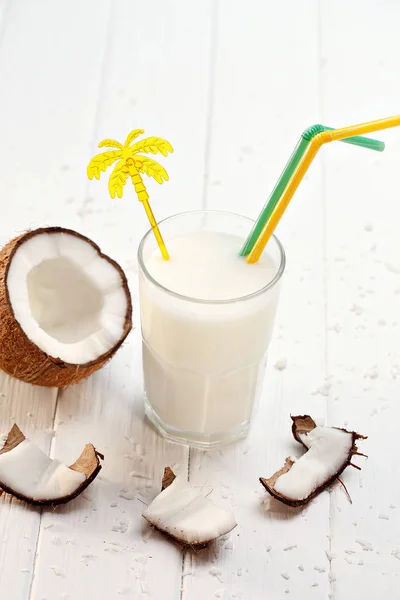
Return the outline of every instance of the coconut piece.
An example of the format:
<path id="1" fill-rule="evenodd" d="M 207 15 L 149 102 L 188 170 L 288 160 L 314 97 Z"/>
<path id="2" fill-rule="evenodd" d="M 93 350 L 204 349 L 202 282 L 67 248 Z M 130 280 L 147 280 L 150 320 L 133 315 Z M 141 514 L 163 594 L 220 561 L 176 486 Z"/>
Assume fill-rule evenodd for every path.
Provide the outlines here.
<path id="1" fill-rule="evenodd" d="M 290 506 L 296 507 L 303 506 L 338 479 L 341 474 L 348 465 L 356 466 L 351 463 L 352 456 L 359 453 L 356 444 L 357 439 L 367 439 L 358 433 L 339 428 L 318 426 L 309 415 L 292 417 L 292 432 L 295 439 L 304 446 L 307 452 L 297 460 L 291 457 L 287 458 L 283 467 L 269 478 L 260 478 L 260 482 L 273 497 Z"/>
<path id="2" fill-rule="evenodd" d="M 89 239 L 71 230 L 55 227 L 50 227 L 28 232 L 9 242 L 0 252 L 0 368 L 10 375 L 27 382 L 44 386 L 59 387 L 78 382 L 103 366 L 114 354 L 124 341 L 132 327 L 132 310 L 131 299 L 125 275 L 120 266 L 100 251 L 99 247 Z"/>
<path id="3" fill-rule="evenodd" d="M 32 442 L 26 438 L 17 425 L 13 425 L 0 449 L 0 488 L 19 499 L 35 505 L 56 505 L 68 502 L 82 493 L 95 478 L 101 469 L 100 460 L 104 458 L 102 454 L 96 451 L 92 444 L 87 444 L 77 461 L 69 467 L 57 460 L 53 460 L 46 455 Z"/>
<path id="4" fill-rule="evenodd" d="M 143 515 L 148 522 L 161 531 L 183 544 L 198 547 L 203 547 L 213 540 L 222 535 L 229 533 L 237 524 L 232 511 L 224 509 L 218 506 L 211 500 L 203 495 L 199 489 L 195 488 L 181 477 L 175 475 L 171 469 L 166 467 L 164 474 L 162 491 L 147 508 Z"/>

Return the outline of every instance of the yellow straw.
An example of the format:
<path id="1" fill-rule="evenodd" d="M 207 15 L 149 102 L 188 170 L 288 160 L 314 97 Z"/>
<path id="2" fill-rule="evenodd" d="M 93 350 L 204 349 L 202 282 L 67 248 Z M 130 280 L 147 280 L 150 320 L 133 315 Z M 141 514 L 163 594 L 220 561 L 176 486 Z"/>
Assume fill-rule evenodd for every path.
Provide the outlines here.
<path id="1" fill-rule="evenodd" d="M 247 259 L 247 263 L 256 263 L 259 259 L 263 251 L 284 213 L 290 201 L 321 146 L 326 143 L 354 136 L 381 130 L 393 127 L 400 125 L 400 114 L 396 116 L 329 131 L 326 131 L 316 135 L 312 140 L 280 199 L 271 216 L 265 225 L 261 233 Z"/>

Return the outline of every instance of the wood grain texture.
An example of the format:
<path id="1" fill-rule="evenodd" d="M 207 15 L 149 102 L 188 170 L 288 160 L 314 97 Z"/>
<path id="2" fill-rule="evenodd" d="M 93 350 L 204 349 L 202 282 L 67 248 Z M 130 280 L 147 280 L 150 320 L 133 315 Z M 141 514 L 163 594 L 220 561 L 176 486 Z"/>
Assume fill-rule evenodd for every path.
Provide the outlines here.
<path id="1" fill-rule="evenodd" d="M 0 48 L 7 26 L 8 20 L 8 16 L 10 9 L 12 0 L 1 0 L 0 3 Z"/>
<path id="2" fill-rule="evenodd" d="M 328 291 L 328 370 L 330 378 L 329 423 L 352 427 L 369 436 L 359 449 L 370 456 L 367 460 L 360 457 L 355 461 L 363 469 L 346 474 L 346 484 L 353 501 L 351 506 L 339 489 L 333 493 L 331 510 L 334 593 L 334 599 L 343 600 L 348 597 L 349 589 L 359 590 L 365 600 L 372 600 L 381 595 L 392 599 L 398 595 L 400 570 L 400 493 L 395 446 L 397 435 L 399 369 L 400 365 L 398 300 L 400 291 L 400 245 L 398 233 L 398 164 L 400 149 L 399 129 L 375 134 L 387 143 L 383 155 L 350 149 L 345 158 L 339 147 L 332 145 L 325 154 L 325 190 L 327 202 L 327 232 L 326 243 Z M 399 82 L 393 75 L 400 67 L 400 42 L 394 28 L 400 17 L 400 5 L 389 2 L 382 6 L 378 1 L 353 2 L 338 12 L 337 5 L 330 1 L 324 3 L 322 13 L 322 51 L 324 59 L 321 81 L 323 93 L 323 115 L 337 115 L 334 120 L 342 124 L 398 113 Z M 351 94 L 338 94 L 338 81 Z M 339 26 L 341 32 L 340 41 L 334 32 Z"/>
<path id="3" fill-rule="evenodd" d="M 325 341 L 323 239 L 324 209 L 322 199 L 321 165 L 316 164 L 310 179 L 297 195 L 278 233 L 287 251 L 288 263 L 279 306 L 276 334 L 270 353 L 264 392 L 249 439 L 217 452 L 191 451 L 190 480 L 214 490 L 211 497 L 222 505 L 233 506 L 239 525 L 229 538 L 221 540 L 206 554 L 185 557 L 184 599 L 197 600 L 214 597 L 262 600 L 266 594 L 273 598 L 284 598 L 288 592 L 298 597 L 326 598 L 330 590 L 329 563 L 325 551 L 329 549 L 329 497 L 324 495 L 303 511 L 289 509 L 271 501 L 258 481 L 259 476 L 268 477 L 282 465 L 287 454 L 303 453 L 292 440 L 290 415 L 307 412 L 324 421 L 326 413 L 326 397 L 315 392 L 325 381 Z M 252 3 L 254 12 L 244 12 L 240 3 L 220 3 L 217 32 L 210 150 L 206 204 L 209 209 L 224 209 L 256 216 L 284 166 L 290 151 L 306 127 L 319 120 L 318 3 L 311 1 L 304 4 L 304 16 L 297 21 L 285 20 L 285 5 L 274 7 L 274 20 L 270 19 L 271 7 L 260 1 Z M 280 358 L 287 361 L 287 368 L 281 371 L 273 367 Z M 284 21 L 285 29 L 277 28 L 276 23 Z M 235 31 L 237 36 L 236 44 L 231 43 Z M 301 85 L 307 79 L 307 88 Z M 292 93 L 296 89 L 295 103 Z"/>
<path id="4" fill-rule="evenodd" d="M 141 516 L 145 507 L 160 490 L 164 466 L 170 464 L 186 475 L 187 453 L 185 447 L 170 444 L 161 439 L 144 420 L 142 405 L 142 380 L 138 369 L 133 369 L 131 365 L 140 364 L 140 339 L 137 331 L 135 343 L 126 344 L 114 361 L 96 376 L 63 392 L 58 402 L 54 451 L 59 457 L 68 462 L 73 456 L 72 446 L 78 448 L 90 440 L 105 456 L 102 471 L 96 480 L 79 499 L 54 512 L 48 512 L 43 517 L 38 559 L 33 587 L 33 598 L 57 598 L 63 594 L 72 598 L 116 598 L 120 596 L 141 597 L 147 594 L 158 598 L 163 589 L 167 598 L 173 598 L 175 590 L 180 588 L 182 562 L 180 549 L 152 530 Z M 163 574 L 162 580 L 157 576 Z"/>
<path id="5" fill-rule="evenodd" d="M 41 519 L 41 509 L 37 507 L 31 507 L 7 494 L 0 494 L 0 589 L 5 590 L 14 600 L 26 600 L 29 596 L 36 555 L 37 544 Z M 37 443 L 41 450 L 48 453 L 52 444 L 54 415 L 57 394 L 56 390 L 34 387 L 11 378 L 1 373 L 0 378 L 0 432 L 10 431 L 13 423 L 17 423 L 25 435 Z"/>
<path id="6" fill-rule="evenodd" d="M 56 598 L 63 595 L 76 599 L 103 597 L 111 600 L 123 597 L 177 599 L 180 594 L 182 571 L 182 550 L 149 527 L 141 515 L 145 507 L 160 491 L 164 466 L 171 465 L 177 473 L 187 474 L 188 448 L 163 441 L 144 420 L 136 257 L 138 243 L 148 227 L 142 209 L 128 185 L 123 198 L 112 202 L 107 193 L 107 174 L 102 182 L 91 182 L 86 185 L 86 196 L 77 212 L 83 229 L 120 263 L 127 273 L 132 294 L 135 332 L 115 358 L 98 376 L 62 392 L 57 407 L 54 452 L 66 460 L 70 454 L 72 439 L 78 446 L 91 441 L 106 457 L 98 481 L 78 500 L 53 514 L 46 514 L 43 519 L 32 598 Z M 205 137 L 211 16 L 211 2 L 205 2 L 195 8 L 177 2 L 157 3 L 158 18 L 154 20 L 154 6 L 136 2 L 115 2 L 108 26 L 97 108 L 93 116 L 92 153 L 99 140 L 111 136 L 124 139 L 129 130 L 136 126 L 146 127 L 146 133 L 164 136 L 177 146 L 178 152 L 164 161 L 172 180 L 162 187 L 149 185 L 162 199 L 152 201 L 153 210 L 160 216 L 189 209 L 201 208 Z"/>
<path id="7" fill-rule="evenodd" d="M 0 156 L 4 166 L 0 183 L 1 211 L 0 242 L 5 243 L 16 234 L 36 225 L 64 223 L 76 228 L 80 220 L 71 209 L 73 198 L 86 183 L 81 174 L 81 165 L 89 148 L 90 116 L 97 99 L 98 58 L 101 54 L 108 17 L 109 2 L 63 3 L 58 6 L 49 1 L 39 0 L 34 6 L 18 0 L 13 0 L 2 13 L 6 18 L 0 45 L 0 78 L 4 92 L 0 96 L 2 144 Z M 18 600 L 29 599 L 35 565 L 41 518 L 41 510 L 29 507 L 4 495 L 0 500 L 1 519 L 0 582 L 2 593 Z M 57 393 L 51 389 L 35 388 L 9 379 L 2 375 L 1 383 L 4 396 L 0 398 L 1 431 L 7 430 L 14 419 L 24 432 L 38 443 L 43 451 L 49 452 L 53 439 L 53 427 Z M 85 40 L 84 51 L 79 43 L 72 44 L 71 40 Z"/>
<path id="8" fill-rule="evenodd" d="M 5 242 L 15 233 L 37 226 L 62 224 L 66 227 L 78 228 L 80 221 L 75 208 L 78 198 L 83 201 L 86 177 L 81 165 L 86 165 L 92 132 L 93 114 L 97 103 L 99 79 L 108 20 L 110 4 L 107 0 L 81 3 L 77 1 L 56 3 L 46 0 L 40 0 L 34 4 L 13 0 L 0 51 L 0 72 L 3 89 L 8 91 L 0 96 L 3 144 L 0 150 L 0 159 L 6 167 L 2 170 L 1 191 L 3 206 L 0 242 Z"/>

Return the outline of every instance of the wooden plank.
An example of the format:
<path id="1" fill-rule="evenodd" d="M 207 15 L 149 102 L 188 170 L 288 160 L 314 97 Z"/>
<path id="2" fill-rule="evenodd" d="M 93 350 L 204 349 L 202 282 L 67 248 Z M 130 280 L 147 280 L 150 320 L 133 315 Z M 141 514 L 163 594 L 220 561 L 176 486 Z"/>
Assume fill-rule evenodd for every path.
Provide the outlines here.
<path id="1" fill-rule="evenodd" d="M 303 598 L 326 598 L 330 590 L 329 573 L 329 496 L 325 493 L 305 511 L 293 511 L 269 501 L 257 478 L 268 476 L 283 464 L 284 458 L 292 453 L 302 453 L 290 437 L 290 414 L 308 412 L 323 421 L 326 415 L 325 364 L 324 261 L 323 249 L 324 215 L 321 163 L 317 162 L 296 196 L 279 229 L 288 257 L 274 341 L 271 349 L 264 392 L 249 439 L 217 452 L 191 451 L 190 478 L 196 485 L 206 485 L 217 503 L 234 508 L 239 525 L 229 538 L 221 540 L 208 552 L 185 556 L 184 598 L 192 600 L 215 597 L 224 598 L 284 598 L 286 593 Z M 287 6 L 275 4 L 271 20 L 271 3 L 253 2 L 251 11 L 240 2 L 221 3 L 218 18 L 217 56 L 214 78 L 215 84 L 208 169 L 207 208 L 223 209 L 256 216 L 272 188 L 300 134 L 306 127 L 319 120 L 318 6 L 315 1 L 303 2 L 290 20 L 286 18 Z M 278 362 L 278 366 L 288 364 L 282 371 L 273 367 Z"/>
<path id="2" fill-rule="evenodd" d="M 0 98 L 2 145 L 0 149 L 0 160 L 3 166 L 0 190 L 8 209 L 1 212 L 0 243 L 4 243 L 16 232 L 37 226 L 54 225 L 76 228 L 81 224 L 81 217 L 77 212 L 83 202 L 86 183 L 85 166 L 89 155 L 92 132 L 94 100 L 97 96 L 110 4 L 107 0 L 83 2 L 77 1 L 54 3 L 49 0 L 39 0 L 34 4 L 15 0 L 8 17 L 8 24 L 0 49 L 0 71 L 3 91 Z"/>
<path id="3" fill-rule="evenodd" d="M 147 225 L 128 185 L 123 200 L 111 202 L 104 182 L 88 184 L 86 193 L 94 196 L 97 200 L 82 205 L 81 224 L 126 269 L 133 297 L 135 330 L 128 342 L 107 368 L 89 380 L 62 393 L 57 410 L 54 453 L 71 461 L 85 442 L 92 441 L 107 456 L 101 476 L 78 501 L 44 517 L 33 593 L 34 598 L 55 598 L 64 595 L 78 600 L 95 597 L 161 597 L 175 600 L 180 594 L 182 568 L 182 552 L 175 545 L 150 529 L 141 517 L 144 507 L 159 491 L 163 469 L 168 464 L 187 475 L 188 453 L 187 447 L 164 442 L 144 420 L 137 282 L 136 249 Z M 128 130 L 141 126 L 148 129 L 145 133 L 164 136 L 177 146 L 178 152 L 164 162 L 172 180 L 162 188 L 148 186 L 163 198 L 152 203 L 157 215 L 201 207 L 209 59 L 211 2 L 187 6 L 180 2 L 146 4 L 126 1 L 113 4 L 108 47 L 92 139 L 92 152 L 98 140 L 111 136 L 123 140 Z"/>
<path id="4" fill-rule="evenodd" d="M 91 133 L 91 110 L 97 94 L 98 77 L 101 64 L 101 55 L 108 16 L 109 2 L 86 2 L 55 3 L 45 0 L 39 0 L 35 5 L 15 0 L 12 4 L 2 3 L 3 14 L 7 7 L 7 27 L 3 29 L 0 50 L 0 76 L 3 92 L 0 97 L 2 144 L 0 150 L 0 159 L 3 167 L 0 188 L 3 209 L 0 227 L 0 244 L 5 242 L 19 232 L 38 225 L 57 224 L 75 227 L 81 221 L 73 206 L 76 194 L 83 196 L 85 180 L 81 170 Z M 11 500 L 9 496 L 3 496 L 0 501 L 1 512 L 0 583 L 3 595 L 18 600 L 25 600 L 29 597 L 36 557 L 41 511 Z M 48 453 L 51 446 L 57 390 L 35 388 L 0 375 L 1 391 L 5 396 L 0 399 L 1 430 L 8 429 L 13 420 Z M 85 40 L 85 52 L 82 54 L 77 40 Z"/>
<path id="5" fill-rule="evenodd" d="M 0 3 L 0 46 L 6 30 L 7 24 L 7 17 L 9 13 L 11 6 L 11 1 L 13 0 L 1 0 Z"/>
<path id="6" fill-rule="evenodd" d="M 385 152 L 379 155 L 354 148 L 348 151 L 333 145 L 324 151 L 326 158 L 328 309 L 328 366 L 331 379 L 329 423 L 347 427 L 369 435 L 369 439 L 360 445 L 360 450 L 370 455 L 368 460 L 358 458 L 353 461 L 363 467 L 361 472 L 349 469 L 344 478 L 353 502 L 351 506 L 339 488 L 332 495 L 332 550 L 337 557 L 333 560 L 334 598 L 340 600 L 348 598 L 349 590 L 356 590 L 359 597 L 369 600 L 382 596 L 393 598 L 398 595 L 400 531 L 398 508 L 400 496 L 394 441 L 397 437 L 399 354 L 398 295 L 400 291 L 399 266 L 400 245 L 397 228 L 399 209 L 395 198 L 398 185 L 398 159 L 400 148 L 400 133 L 399 129 L 374 135 L 388 142 Z M 400 5 L 386 2 L 384 11 L 376 0 L 350 2 L 338 15 L 337 5 L 330 1 L 322 5 L 323 81 L 324 115 L 343 125 L 398 113 L 399 82 L 393 75 L 400 69 L 399 42 L 395 29 L 400 17 Z M 341 92 L 351 87 L 351 95 Z M 340 27 L 340 38 L 335 34 Z"/>
<path id="7" fill-rule="evenodd" d="M 24 503 L 14 499 L 9 495 L 1 494 L 0 502 L 0 588 L 14 600 L 24 600 L 28 598 L 32 579 L 41 514 L 40 508 L 29 507 Z M 45 453 L 49 452 L 52 440 L 54 414 L 57 394 L 56 390 L 36 387 L 20 382 L 0 373 L 0 431 L 5 432 L 10 430 L 13 423 L 17 423 L 26 436 L 34 440 Z"/>

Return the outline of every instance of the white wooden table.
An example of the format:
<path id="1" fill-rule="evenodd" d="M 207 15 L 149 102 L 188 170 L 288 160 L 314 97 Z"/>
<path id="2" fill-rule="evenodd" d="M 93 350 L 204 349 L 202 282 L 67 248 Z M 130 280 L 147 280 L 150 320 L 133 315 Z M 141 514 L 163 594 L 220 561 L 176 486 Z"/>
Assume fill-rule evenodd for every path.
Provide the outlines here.
<path id="1" fill-rule="evenodd" d="M 71 463 L 89 440 L 107 456 L 100 476 L 79 499 L 57 510 L 35 510 L 3 494 L 0 499 L 0 600 L 112 600 L 122 598 L 168 600 L 350 599 L 398 599 L 400 592 L 400 491 L 397 441 L 398 435 L 400 368 L 399 319 L 400 285 L 399 187 L 400 129 L 375 136 L 387 142 L 387 152 L 380 154 L 336 143 L 322 149 L 286 214 L 278 232 L 287 250 L 288 263 L 262 404 L 248 440 L 209 454 L 163 441 L 143 419 L 136 249 L 147 223 L 130 189 L 118 202 L 108 198 L 106 182 L 87 182 L 85 168 L 99 140 L 111 136 L 121 140 L 134 126 L 169 139 L 177 151 L 165 162 L 171 181 L 162 187 L 148 183 L 158 218 L 187 209 L 219 208 L 256 216 L 277 178 L 302 130 L 313 123 L 340 126 L 399 113 L 400 4 L 394 0 L 303 0 L 278 3 L 271 0 L 140 1 L 136 0 L 0 0 L 0 243 L 29 227 L 57 224 L 86 233 L 126 269 L 133 295 L 136 327 L 128 342 L 105 369 L 80 385 L 59 391 L 32 387 L 0 375 L 0 430 L 6 430 L 14 421 L 50 455 Z M 300 451 L 291 440 L 288 415 L 308 412 L 323 423 L 357 429 L 370 437 L 363 447 L 370 460 L 359 459 L 363 471 L 347 470 L 344 479 L 354 502 L 351 506 L 339 485 L 299 512 L 269 502 L 257 479 L 279 468 L 287 455 Z M 208 486 L 216 503 L 233 507 L 239 524 L 229 538 L 198 554 L 186 553 L 151 529 L 141 517 L 144 506 L 159 492 L 161 473 L 168 464 L 196 484 Z M 288 360 L 284 371 L 273 367 L 280 359 Z"/>

